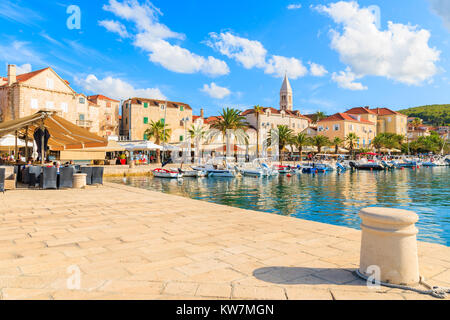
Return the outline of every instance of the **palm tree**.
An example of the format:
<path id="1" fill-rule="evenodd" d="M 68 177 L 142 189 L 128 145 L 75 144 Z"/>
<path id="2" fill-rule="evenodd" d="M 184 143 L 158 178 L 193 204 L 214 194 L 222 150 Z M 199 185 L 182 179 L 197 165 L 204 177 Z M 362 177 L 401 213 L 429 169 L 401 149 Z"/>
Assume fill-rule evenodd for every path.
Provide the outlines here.
<path id="1" fill-rule="evenodd" d="M 253 109 L 256 115 L 256 120 L 257 124 L 256 125 L 257 143 L 257 158 L 259 158 L 260 149 L 259 148 L 259 125 L 260 115 L 263 111 L 263 107 L 262 107 L 258 105 L 254 106 L 254 109 Z"/>
<path id="2" fill-rule="evenodd" d="M 202 140 L 206 135 L 206 131 L 205 131 L 203 126 L 198 126 L 192 125 L 188 132 L 190 136 L 193 141 L 191 145 L 192 146 L 196 148 L 196 152 L 195 153 L 198 158 L 199 162 L 201 157 L 199 156 L 200 150 L 199 151 L 200 143 Z"/>
<path id="3" fill-rule="evenodd" d="M 350 152 L 352 159 L 353 157 L 353 152 L 357 144 L 357 141 L 359 141 L 359 137 L 354 133 L 349 133 L 345 138 L 345 142 L 346 142 Z"/>
<path id="4" fill-rule="evenodd" d="M 331 143 L 328 137 L 327 137 L 323 135 L 315 135 L 313 139 L 313 145 L 317 147 L 318 151 L 318 153 L 321 153 L 321 148 L 330 144 Z"/>
<path id="5" fill-rule="evenodd" d="M 249 124 L 245 121 L 245 117 L 240 114 L 242 113 L 238 110 L 233 108 L 224 108 L 219 116 L 216 120 L 211 123 L 210 128 L 215 129 L 222 135 L 224 143 L 224 151 L 229 142 L 229 135 L 227 134 L 227 130 L 235 130 L 240 131 L 244 130 L 249 127 Z M 226 139 L 226 145 L 225 142 L 225 137 Z"/>
<path id="6" fill-rule="evenodd" d="M 297 147 L 299 151 L 300 161 L 302 161 L 302 155 L 303 147 L 311 144 L 311 140 L 310 139 L 306 134 L 302 133 L 298 133 L 297 135 L 293 137 L 293 144 Z"/>
<path id="7" fill-rule="evenodd" d="M 319 111 L 317 111 L 313 116 L 313 122 L 317 123 L 318 122 L 323 119 L 327 117 L 326 116 L 323 112 Z"/>
<path id="8" fill-rule="evenodd" d="M 268 145 L 271 145 L 273 140 L 277 139 L 278 137 L 278 143 L 280 155 L 280 162 L 282 165 L 282 153 L 286 146 L 292 144 L 293 140 L 293 130 L 288 127 L 289 126 L 283 125 L 278 125 L 277 127 L 277 131 L 272 130 L 269 132 L 269 136 L 267 140 Z M 272 134 L 274 134 L 277 136 L 272 136 Z"/>
<path id="9" fill-rule="evenodd" d="M 148 141 L 150 138 L 154 138 L 155 142 L 158 146 L 161 142 L 166 142 L 168 141 L 170 137 L 171 131 L 167 126 L 161 119 L 156 122 L 152 120 L 148 127 L 145 131 L 144 133 L 146 136 Z M 160 150 L 158 149 L 156 150 L 157 156 L 157 161 L 159 164 L 160 160 Z"/>
<path id="10" fill-rule="evenodd" d="M 341 138 L 337 137 L 335 137 L 332 142 L 332 144 L 335 148 L 335 154 L 338 154 L 339 148 L 342 144 L 344 142 Z"/>
<path id="11" fill-rule="evenodd" d="M 371 143 L 373 147 L 377 150 L 378 153 L 380 153 L 380 149 L 383 147 L 385 147 L 385 138 L 383 134 L 378 134 L 372 141 Z"/>

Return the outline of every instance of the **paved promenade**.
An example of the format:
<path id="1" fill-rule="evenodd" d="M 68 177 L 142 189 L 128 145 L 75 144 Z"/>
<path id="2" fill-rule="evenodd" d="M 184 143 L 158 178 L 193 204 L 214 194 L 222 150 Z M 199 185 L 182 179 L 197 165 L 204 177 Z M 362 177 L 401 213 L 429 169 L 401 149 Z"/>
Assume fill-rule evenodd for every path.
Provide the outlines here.
<path id="1" fill-rule="evenodd" d="M 0 194 L 0 299 L 212 299 L 216 298 L 253 299 L 435 299 L 431 297 L 410 292 L 382 287 L 378 290 L 370 290 L 352 273 L 359 264 L 360 232 L 356 230 L 271 214 L 228 207 L 114 184 L 106 182 L 105 186 L 87 188 L 83 190 L 16 190 Z M 450 287 L 450 248 L 441 245 L 419 242 L 420 264 L 421 274 L 425 276 L 430 284 Z M 77 286 L 78 271 L 80 275 L 80 289 L 70 289 Z"/>

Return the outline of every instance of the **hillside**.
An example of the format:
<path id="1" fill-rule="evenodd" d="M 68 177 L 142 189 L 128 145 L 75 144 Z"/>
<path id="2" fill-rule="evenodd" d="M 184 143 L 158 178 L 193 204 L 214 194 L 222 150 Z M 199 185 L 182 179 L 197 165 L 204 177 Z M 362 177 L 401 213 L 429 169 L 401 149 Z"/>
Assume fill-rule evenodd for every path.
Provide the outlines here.
<path id="1" fill-rule="evenodd" d="M 410 108 L 398 111 L 410 117 L 417 117 L 423 119 L 424 123 L 432 125 L 450 125 L 450 104 L 443 104 L 441 105 L 429 105 Z"/>

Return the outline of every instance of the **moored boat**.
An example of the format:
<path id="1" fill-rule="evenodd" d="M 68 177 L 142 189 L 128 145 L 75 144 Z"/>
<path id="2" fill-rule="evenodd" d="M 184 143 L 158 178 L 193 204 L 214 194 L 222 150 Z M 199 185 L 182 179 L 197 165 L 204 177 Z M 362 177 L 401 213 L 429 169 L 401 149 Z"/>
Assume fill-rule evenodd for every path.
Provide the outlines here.
<path id="1" fill-rule="evenodd" d="M 162 178 L 180 178 L 183 176 L 177 171 L 164 169 L 162 168 L 158 168 L 154 170 L 153 169 L 153 174 L 155 177 Z"/>

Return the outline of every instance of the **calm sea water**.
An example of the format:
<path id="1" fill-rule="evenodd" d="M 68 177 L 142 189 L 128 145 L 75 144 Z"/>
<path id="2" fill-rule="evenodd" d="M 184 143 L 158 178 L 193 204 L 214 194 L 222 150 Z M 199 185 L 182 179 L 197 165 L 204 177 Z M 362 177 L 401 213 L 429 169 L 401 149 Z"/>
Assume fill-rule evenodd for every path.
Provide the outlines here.
<path id="1" fill-rule="evenodd" d="M 414 169 L 375 172 L 365 171 L 347 172 L 340 174 L 335 172 L 315 175 L 307 174 L 299 174 L 289 178 L 283 175 L 267 178 L 242 177 L 238 178 L 205 178 L 199 179 L 185 178 L 181 181 L 147 177 L 111 178 L 107 180 L 137 187 L 242 208 L 256 210 L 359 229 L 360 220 L 358 216 L 359 209 L 370 206 L 379 206 L 399 208 L 415 211 L 419 216 L 418 226 L 419 230 L 418 239 L 450 246 L 450 168 L 445 167 Z"/>

